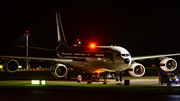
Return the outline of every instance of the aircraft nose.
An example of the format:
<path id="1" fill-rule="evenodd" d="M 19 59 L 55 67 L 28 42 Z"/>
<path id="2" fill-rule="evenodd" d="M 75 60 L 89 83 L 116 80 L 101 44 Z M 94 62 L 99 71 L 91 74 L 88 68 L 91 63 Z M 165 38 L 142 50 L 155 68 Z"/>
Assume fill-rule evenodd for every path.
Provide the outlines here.
<path id="1" fill-rule="evenodd" d="M 130 59 L 129 58 L 125 58 L 127 59 L 124 59 L 124 63 L 129 64 L 130 63 Z"/>

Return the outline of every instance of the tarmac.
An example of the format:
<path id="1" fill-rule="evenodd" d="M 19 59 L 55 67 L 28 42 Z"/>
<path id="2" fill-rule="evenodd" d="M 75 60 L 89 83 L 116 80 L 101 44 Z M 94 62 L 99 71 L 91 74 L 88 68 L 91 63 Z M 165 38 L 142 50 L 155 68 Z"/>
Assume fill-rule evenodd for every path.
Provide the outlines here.
<path id="1" fill-rule="evenodd" d="M 0 72 L 0 100 L 3 101 L 44 101 L 42 100 L 49 101 L 86 101 L 118 101 L 116 100 L 129 101 L 131 100 L 136 101 L 162 101 L 160 100 L 167 101 L 179 101 L 180 97 L 180 84 L 174 84 L 172 83 L 169 87 L 166 82 L 163 85 L 159 84 L 158 76 L 148 76 L 146 75 L 142 77 L 138 78 L 133 77 L 125 75 L 122 82 L 118 81 L 118 82 L 114 79 L 107 79 L 107 85 L 103 84 L 103 80 L 102 78 L 97 82 L 92 82 L 92 84 L 87 84 L 88 80 L 84 80 L 80 83 L 77 82 L 77 76 L 75 76 L 70 80 L 64 80 L 53 77 L 50 72 L 45 71 L 39 72 L 31 71 L 33 72 L 19 72 L 11 74 L 6 73 L 4 72 Z M 37 85 L 31 84 L 31 80 L 46 80 L 46 84 L 44 85 Z M 129 86 L 124 86 L 126 80 L 129 80 Z"/>
<path id="2" fill-rule="evenodd" d="M 133 77 L 129 76 L 123 76 L 123 79 L 125 80 L 121 81 L 117 81 L 114 79 L 109 79 L 105 80 L 107 81 L 107 84 L 113 84 L 111 85 L 115 84 L 114 85 L 120 84 L 124 85 L 126 83 L 124 82 L 128 80 L 128 85 L 152 85 L 167 86 L 167 83 L 162 84 L 164 85 L 159 84 L 159 81 L 158 76 L 145 76 L 138 78 Z M 72 80 L 46 80 L 46 84 L 88 84 L 86 83 L 90 80 L 81 80 L 83 81 L 79 83 L 76 81 L 79 81 L 75 78 L 72 78 Z M 1 85 L 3 83 L 14 83 L 31 84 L 31 80 L 0 80 Z M 105 79 L 100 79 L 99 82 L 92 82 L 92 84 L 103 84 L 104 80 Z M 175 83 L 171 83 L 171 86 L 180 86 L 180 83 L 176 84 Z M 31 79 L 34 80 L 39 80 L 37 79 Z M 43 79 L 38 79 L 41 80 Z"/>

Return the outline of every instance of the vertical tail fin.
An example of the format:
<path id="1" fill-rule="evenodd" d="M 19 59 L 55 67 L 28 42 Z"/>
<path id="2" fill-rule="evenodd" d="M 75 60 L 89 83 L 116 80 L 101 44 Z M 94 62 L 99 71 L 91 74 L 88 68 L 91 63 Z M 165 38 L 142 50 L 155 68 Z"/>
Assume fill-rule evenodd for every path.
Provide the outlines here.
<path id="1" fill-rule="evenodd" d="M 62 24 L 61 20 L 60 15 L 59 13 L 54 13 L 56 14 L 56 18 L 57 30 L 58 42 L 60 46 L 63 45 L 63 46 L 67 46 L 68 48 L 68 45 L 66 41 L 64 33 Z M 61 34 L 61 32 L 62 32 L 62 33 Z"/>

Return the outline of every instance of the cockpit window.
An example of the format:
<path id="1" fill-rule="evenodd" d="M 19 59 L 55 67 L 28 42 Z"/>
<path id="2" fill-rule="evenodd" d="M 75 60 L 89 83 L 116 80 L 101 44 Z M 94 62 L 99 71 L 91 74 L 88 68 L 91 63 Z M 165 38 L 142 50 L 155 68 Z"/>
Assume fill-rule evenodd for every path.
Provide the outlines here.
<path id="1" fill-rule="evenodd" d="M 131 55 L 128 54 L 120 54 L 124 57 L 127 57 Z"/>
<path id="2" fill-rule="evenodd" d="M 124 54 L 122 54 L 122 56 L 127 56 Z"/>
<path id="3" fill-rule="evenodd" d="M 126 56 L 129 56 L 129 54 L 126 54 Z"/>

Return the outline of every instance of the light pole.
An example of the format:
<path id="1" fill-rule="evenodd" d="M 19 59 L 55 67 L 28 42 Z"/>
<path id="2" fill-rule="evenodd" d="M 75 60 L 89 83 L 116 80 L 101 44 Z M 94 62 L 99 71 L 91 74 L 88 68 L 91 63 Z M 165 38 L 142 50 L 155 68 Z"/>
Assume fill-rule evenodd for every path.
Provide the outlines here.
<path id="1" fill-rule="evenodd" d="M 25 34 L 26 34 L 26 57 L 28 57 L 28 37 L 30 34 L 27 30 Z M 28 60 L 27 58 L 26 65 L 26 69 L 28 69 Z"/>

